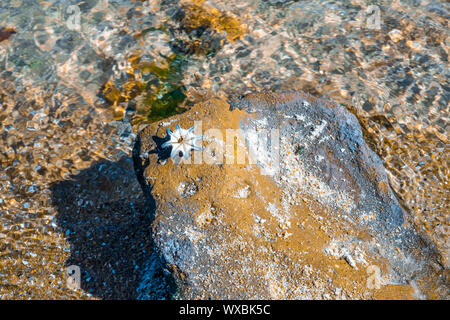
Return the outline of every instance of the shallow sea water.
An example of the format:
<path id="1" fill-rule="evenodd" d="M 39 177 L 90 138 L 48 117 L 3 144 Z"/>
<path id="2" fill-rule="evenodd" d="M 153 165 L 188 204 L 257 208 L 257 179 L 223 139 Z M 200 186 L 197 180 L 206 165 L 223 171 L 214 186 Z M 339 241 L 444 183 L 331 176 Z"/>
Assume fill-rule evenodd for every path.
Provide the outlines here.
<path id="1" fill-rule="evenodd" d="M 0 2 L 0 30 L 16 31 L 0 44 L 0 298 L 83 298 L 102 297 L 95 289 L 73 291 L 66 288 L 64 269 L 71 254 L 70 233 L 57 222 L 57 210 L 52 200 L 52 185 L 81 173 L 101 160 L 116 162 L 129 157 L 135 133 L 148 111 L 148 97 L 165 102 L 180 87 L 187 98 L 179 105 L 186 108 L 196 102 L 215 96 L 229 98 L 260 90 L 304 90 L 318 96 L 327 96 L 345 105 L 358 116 L 367 140 L 384 162 L 393 188 L 417 224 L 436 244 L 448 267 L 450 245 L 448 128 L 449 82 L 449 4 L 445 1 L 287 1 L 279 0 L 221 1 L 149 1 L 101 0 L 69 1 L 8 0 Z M 171 54 L 183 60 L 176 68 L 167 68 Z M 129 292 L 105 297 L 134 298 Z M 152 79 L 145 70 L 156 67 L 160 67 Z M 150 81 L 155 85 L 142 89 L 138 83 Z M 137 262 L 136 271 L 145 267 Z"/>

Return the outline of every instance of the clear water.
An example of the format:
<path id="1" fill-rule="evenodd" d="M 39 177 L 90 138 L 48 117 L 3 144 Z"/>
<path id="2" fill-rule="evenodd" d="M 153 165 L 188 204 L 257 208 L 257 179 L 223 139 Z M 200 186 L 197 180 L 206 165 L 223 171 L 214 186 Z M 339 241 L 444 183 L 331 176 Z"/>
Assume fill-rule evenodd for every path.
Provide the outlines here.
<path id="1" fill-rule="evenodd" d="M 449 4 L 445 1 L 285 1 L 281 0 L 219 1 L 125 1 L 101 0 L 69 1 L 8 0 L 0 2 L 0 28 L 13 28 L 16 33 L 0 43 L 0 298 L 73 297 L 88 297 L 85 292 L 74 293 L 66 289 L 62 269 L 70 250 L 64 234 L 55 224 L 56 209 L 51 204 L 49 186 L 88 167 L 100 159 L 115 161 L 130 152 L 135 130 L 151 109 L 148 100 L 187 108 L 195 102 L 217 95 L 226 98 L 259 90 L 304 90 L 319 96 L 326 95 L 345 105 L 358 116 L 370 145 L 384 161 L 393 189 L 413 216 L 418 228 L 424 230 L 437 245 L 449 265 L 449 160 L 448 156 L 449 44 Z M 170 56 L 184 60 L 177 68 L 169 68 Z M 181 87 L 185 98 L 173 98 L 172 92 Z M 107 84 L 119 93 L 116 98 L 104 89 Z M 138 85 L 149 81 L 155 85 L 142 89 Z"/>

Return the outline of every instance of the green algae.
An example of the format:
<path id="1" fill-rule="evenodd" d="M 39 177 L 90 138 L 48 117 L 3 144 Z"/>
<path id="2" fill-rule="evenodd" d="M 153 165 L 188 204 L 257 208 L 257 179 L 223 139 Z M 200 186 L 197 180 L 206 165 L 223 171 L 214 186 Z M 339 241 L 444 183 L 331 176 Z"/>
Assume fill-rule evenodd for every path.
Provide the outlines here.
<path id="1" fill-rule="evenodd" d="M 186 89 L 182 81 L 184 77 L 183 69 L 186 59 L 183 55 L 172 54 L 168 57 L 164 57 L 165 61 L 164 66 L 160 66 L 153 63 L 141 63 L 138 68 L 142 73 L 144 79 L 148 79 L 146 83 L 146 89 L 143 97 L 139 102 L 137 108 L 137 114 L 134 122 L 145 122 L 150 123 L 187 111 L 182 105 L 186 98 L 185 91 Z"/>
<path id="2" fill-rule="evenodd" d="M 196 55 L 211 57 L 215 55 L 223 45 L 224 40 L 220 33 L 225 33 L 228 41 L 235 42 L 244 36 L 246 27 L 240 20 L 233 16 L 220 11 L 216 8 L 204 5 L 204 1 L 200 0 L 181 7 L 176 15 L 176 20 L 179 24 L 178 28 L 171 27 L 170 22 L 163 23 L 158 26 L 146 28 L 134 36 L 138 39 L 144 37 L 147 33 L 158 31 L 170 34 L 172 54 L 168 56 L 161 56 L 164 60 L 159 64 L 152 62 L 142 62 L 139 54 L 132 55 L 128 60 L 131 66 L 127 71 L 127 80 L 119 86 L 109 80 L 102 89 L 103 96 L 114 107 L 114 120 L 122 120 L 125 115 L 126 106 L 135 105 L 136 109 L 132 124 L 151 123 L 186 111 L 186 88 L 183 83 L 184 75 L 183 70 L 189 56 Z M 177 37 L 176 29 L 187 35 L 187 39 L 181 39 Z"/>
<path id="3" fill-rule="evenodd" d="M 150 123 L 187 111 L 183 106 L 186 98 L 185 91 L 186 89 L 183 83 L 184 74 L 182 69 L 187 59 L 182 55 L 173 54 L 167 57 L 163 56 L 163 62 L 159 65 L 153 62 L 140 62 L 141 58 L 136 55 L 131 56 L 128 60 L 130 67 L 127 71 L 128 80 L 123 84 L 116 86 L 113 82 L 109 81 L 105 84 L 102 90 L 103 97 L 114 107 L 114 120 L 122 120 L 125 114 L 125 105 L 129 103 L 136 105 L 136 113 L 133 119 L 133 124 L 146 123 Z"/>
<path id="4" fill-rule="evenodd" d="M 172 88 L 166 93 L 162 95 L 159 93 L 155 95 L 153 92 L 148 94 L 147 95 L 144 100 L 146 105 L 152 105 L 148 112 L 145 116 L 145 120 L 150 123 L 158 121 L 171 116 L 177 114 L 181 113 L 187 110 L 187 109 L 180 106 L 184 101 L 186 99 L 186 95 L 184 93 L 185 90 L 184 85 L 176 88 Z"/>
<path id="5" fill-rule="evenodd" d="M 132 124 L 151 123 L 186 111 L 186 88 L 183 83 L 184 75 L 183 70 L 189 56 L 194 55 L 199 55 L 207 57 L 212 57 L 220 50 L 224 43 L 222 33 L 226 34 L 226 39 L 231 42 L 235 42 L 244 36 L 247 27 L 240 20 L 235 17 L 210 6 L 205 5 L 203 0 L 196 0 L 191 3 L 183 5 L 175 15 L 178 27 L 171 26 L 167 21 L 155 27 L 146 28 L 134 36 L 138 39 L 145 37 L 147 33 L 157 31 L 169 34 L 171 39 L 172 54 L 168 56 L 161 56 L 164 60 L 160 65 L 153 62 L 142 62 L 139 54 L 131 55 L 128 61 L 131 66 L 127 71 L 127 80 L 117 87 L 112 81 L 107 81 L 102 90 L 103 96 L 114 107 L 114 120 L 122 120 L 125 115 L 126 106 L 135 105 L 135 113 Z M 187 38 L 179 39 L 175 30 L 186 34 Z"/>

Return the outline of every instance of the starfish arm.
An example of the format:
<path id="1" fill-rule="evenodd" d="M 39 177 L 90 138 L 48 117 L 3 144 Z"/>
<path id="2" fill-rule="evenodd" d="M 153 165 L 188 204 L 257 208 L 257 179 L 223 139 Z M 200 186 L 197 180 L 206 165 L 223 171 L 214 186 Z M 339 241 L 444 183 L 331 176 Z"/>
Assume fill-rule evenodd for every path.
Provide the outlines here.
<path id="1" fill-rule="evenodd" d="M 180 145 L 176 146 L 173 146 L 170 157 L 175 160 L 177 157 L 178 159 L 178 153 L 180 150 Z"/>
<path id="2" fill-rule="evenodd" d="M 172 141 L 177 141 L 181 138 L 181 134 L 180 130 L 178 130 L 174 131 L 171 135 L 171 137 L 170 135 Z"/>
<path id="3" fill-rule="evenodd" d="M 190 157 L 191 149 L 191 147 L 187 145 L 185 145 L 183 146 L 184 152 L 184 158 L 187 159 Z"/>
<path id="4" fill-rule="evenodd" d="M 201 151 L 203 148 L 199 146 L 194 145 L 192 144 L 191 146 L 192 150 L 199 151 Z"/>
<path id="5" fill-rule="evenodd" d="M 168 135 L 171 136 L 172 135 L 172 131 L 168 128 L 166 130 Z"/>

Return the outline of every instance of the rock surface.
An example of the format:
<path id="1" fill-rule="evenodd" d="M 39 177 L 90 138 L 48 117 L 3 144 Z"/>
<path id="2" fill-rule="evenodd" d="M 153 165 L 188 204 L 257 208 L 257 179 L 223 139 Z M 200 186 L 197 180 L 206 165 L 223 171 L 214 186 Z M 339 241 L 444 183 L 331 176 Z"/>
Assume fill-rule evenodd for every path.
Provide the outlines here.
<path id="1" fill-rule="evenodd" d="M 138 176 L 144 191 L 156 207 L 153 225 L 155 244 L 175 277 L 178 287 L 178 297 L 193 299 L 332 299 L 359 298 L 449 298 L 447 271 L 442 265 L 441 258 L 430 241 L 417 233 L 392 191 L 380 160 L 364 141 L 357 119 L 342 106 L 301 93 L 261 93 L 249 95 L 229 104 L 218 99 L 199 104 L 185 113 L 148 126 L 140 132 L 134 155 Z M 203 139 L 204 152 L 194 152 L 192 163 L 175 164 L 161 147 L 166 138 L 165 128 L 175 129 L 176 123 L 187 129 L 195 123 Z M 221 148 L 226 145 L 227 129 L 240 129 L 237 139 L 237 151 L 242 150 L 246 161 L 239 164 L 239 155 L 231 156 L 231 149 Z M 271 150 L 258 142 L 267 140 Z M 223 162 L 221 150 L 226 154 Z"/>

